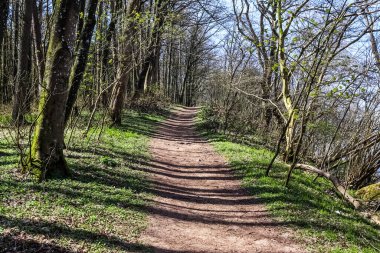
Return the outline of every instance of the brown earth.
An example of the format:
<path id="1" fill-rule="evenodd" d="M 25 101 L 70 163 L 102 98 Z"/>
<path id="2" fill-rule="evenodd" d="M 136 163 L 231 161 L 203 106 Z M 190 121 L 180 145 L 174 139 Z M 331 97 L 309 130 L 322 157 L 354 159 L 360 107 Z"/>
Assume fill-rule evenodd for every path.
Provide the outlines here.
<path id="1" fill-rule="evenodd" d="M 156 196 L 150 208 L 149 225 L 147 229 L 140 238 L 141 243 L 150 247 L 156 252 L 179 252 L 208 253 L 215 252 L 222 253 L 265 252 L 269 253 L 280 252 L 306 252 L 305 248 L 295 241 L 292 232 L 281 223 L 273 220 L 260 200 L 250 195 L 241 187 L 239 178 L 235 176 L 223 157 L 217 154 L 209 143 L 197 134 L 194 127 L 194 118 L 197 108 L 177 108 L 173 113 L 171 117 L 160 125 L 150 144 L 150 148 L 153 158 L 149 176 L 154 185 Z"/>

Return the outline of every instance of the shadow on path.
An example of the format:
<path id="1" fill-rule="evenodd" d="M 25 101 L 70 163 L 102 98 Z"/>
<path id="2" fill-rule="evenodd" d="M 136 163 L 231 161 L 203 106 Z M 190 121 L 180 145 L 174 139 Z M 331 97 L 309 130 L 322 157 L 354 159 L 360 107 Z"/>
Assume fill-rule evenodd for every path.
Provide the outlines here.
<path id="1" fill-rule="evenodd" d="M 261 200 L 254 198 L 240 186 L 240 179 L 231 169 L 223 158 L 215 152 L 212 146 L 195 132 L 194 118 L 197 112 L 197 108 L 177 108 L 169 119 L 159 125 L 158 131 L 154 134 L 150 145 L 153 158 L 139 169 L 150 173 L 150 180 L 154 186 L 153 192 L 156 197 L 149 208 L 150 218 L 150 226 L 141 238 L 142 242 L 150 246 L 156 252 L 290 252 L 304 252 L 292 241 L 289 231 L 283 228 L 288 223 L 272 221 L 268 215 Z"/>

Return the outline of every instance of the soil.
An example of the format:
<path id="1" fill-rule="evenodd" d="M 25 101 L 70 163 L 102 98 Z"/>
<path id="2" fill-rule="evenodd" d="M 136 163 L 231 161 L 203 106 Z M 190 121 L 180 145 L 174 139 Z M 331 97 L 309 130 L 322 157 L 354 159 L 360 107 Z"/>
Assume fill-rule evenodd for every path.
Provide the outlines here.
<path id="1" fill-rule="evenodd" d="M 254 197 L 241 187 L 241 182 L 228 165 L 225 159 L 214 151 L 212 146 L 195 131 L 194 118 L 197 112 L 197 108 L 177 108 L 173 112 L 171 117 L 161 124 L 150 142 L 150 150 L 153 158 L 149 170 L 150 179 L 154 186 L 154 192 L 156 196 L 149 210 L 149 226 L 140 238 L 141 243 L 150 247 L 155 252 L 177 252 L 208 253 L 215 252 L 222 253 L 265 252 L 269 253 L 280 252 L 306 252 L 305 248 L 295 240 L 294 233 L 282 223 L 272 219 L 261 200 Z"/>

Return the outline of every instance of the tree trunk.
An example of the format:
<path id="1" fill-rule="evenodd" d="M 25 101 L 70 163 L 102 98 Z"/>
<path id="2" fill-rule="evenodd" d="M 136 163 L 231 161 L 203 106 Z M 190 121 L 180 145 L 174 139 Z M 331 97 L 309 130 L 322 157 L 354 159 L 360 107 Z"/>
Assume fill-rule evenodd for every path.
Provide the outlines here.
<path id="1" fill-rule="evenodd" d="M 47 53 L 46 66 L 43 85 L 44 88 L 41 93 L 39 104 L 39 117 L 36 124 L 28 161 L 22 161 L 24 171 L 29 171 L 35 175 L 40 180 L 50 177 L 57 176 L 67 176 L 69 173 L 63 152 L 64 140 L 64 117 L 67 94 L 69 74 L 72 61 L 71 57 L 72 53 L 70 49 L 73 45 L 73 37 L 75 34 L 75 24 L 79 13 L 78 6 L 78 1 L 70 0 L 55 0 L 54 15 L 52 19 L 52 27 L 49 40 L 49 45 Z"/>
<path id="2" fill-rule="evenodd" d="M 31 60 L 30 58 L 31 54 L 31 26 L 33 6 L 33 1 L 25 1 L 24 12 L 22 19 L 22 32 L 20 42 L 20 50 L 18 56 L 18 63 L 16 81 L 15 90 L 15 94 L 13 104 L 12 119 L 15 124 L 18 125 L 24 124 L 25 119 L 25 115 L 29 110 L 29 101 L 31 94 L 31 82 L 30 75 L 31 70 L 30 66 Z"/>
<path id="3" fill-rule="evenodd" d="M 4 36 L 6 32 L 7 25 L 7 21 L 9 9 L 9 0 L 2 0 L 0 3 L 0 49 L 2 48 L 3 40 L 4 40 Z"/>
<path id="4" fill-rule="evenodd" d="M 4 0 L 0 2 L 0 61 L 1 59 L 0 66 L 0 93 L 2 94 L 0 102 L 5 103 L 7 100 L 7 76 L 5 72 L 6 72 L 6 51 L 4 46 L 3 48 L 3 43 L 7 29 L 7 22 L 9 10 L 9 0 Z"/>
<path id="5" fill-rule="evenodd" d="M 36 94 L 39 94 L 43 80 L 45 68 L 44 53 L 42 42 L 41 26 L 38 9 L 37 6 L 37 0 L 34 0 L 33 13 L 33 33 L 34 37 L 35 53 L 38 74 L 38 78 L 39 84 L 37 88 Z"/>
<path id="6" fill-rule="evenodd" d="M 127 41 L 123 51 L 123 59 L 120 60 L 120 65 L 117 77 L 116 84 L 113 91 L 113 100 L 111 103 L 111 119 L 114 124 L 121 124 L 121 118 L 122 110 L 124 103 L 124 99 L 125 97 L 127 84 L 132 67 L 132 61 L 131 57 L 133 48 L 133 40 L 135 32 L 135 27 L 134 22 L 129 21 L 129 23 L 126 28 L 126 35 Z M 139 12 L 141 4 L 141 1 L 136 0 L 132 0 L 129 4 L 127 12 L 127 19 L 130 19 L 134 13 Z"/>
<path id="7" fill-rule="evenodd" d="M 158 81 L 158 71 L 159 73 L 157 61 L 159 60 L 161 47 L 161 40 L 162 28 L 164 24 L 167 7 L 167 3 L 164 3 L 163 0 L 157 0 L 156 3 L 156 17 L 154 20 L 152 37 L 147 50 L 147 55 L 144 61 L 139 75 L 134 98 L 135 100 L 139 97 L 145 92 L 147 83 L 151 84 Z"/>
<path id="8" fill-rule="evenodd" d="M 112 3 L 111 13 L 112 17 L 106 33 L 106 39 L 102 54 L 103 69 L 102 70 L 102 81 L 103 83 L 108 85 L 108 82 L 110 79 L 109 71 L 110 67 L 110 61 L 109 63 L 111 53 L 111 49 L 112 38 L 114 37 L 118 18 L 117 12 L 119 9 L 121 5 L 120 0 L 118 0 Z M 109 105 L 110 88 L 106 87 L 108 88 L 102 93 L 102 103 L 105 108 Z"/>
<path id="9" fill-rule="evenodd" d="M 66 125 L 71 114 L 74 105 L 76 101 L 78 92 L 82 81 L 87 62 L 90 45 L 96 20 L 95 13 L 96 15 L 96 9 L 98 4 L 98 0 L 91 0 L 89 6 L 88 15 L 84 22 L 83 29 L 79 36 L 80 36 L 76 51 L 76 55 L 73 66 L 71 70 L 69 81 L 70 88 L 68 98 L 66 105 L 65 114 L 65 125 Z"/>
<path id="10" fill-rule="evenodd" d="M 13 50 L 13 78 L 15 78 L 17 74 L 18 55 L 19 39 L 19 20 L 20 4 L 18 0 L 15 0 L 12 5 L 13 11 L 12 15 L 13 15 L 14 37 Z"/>
<path id="11" fill-rule="evenodd" d="M 296 120 L 296 111 L 294 107 L 290 92 L 290 82 L 291 74 L 286 63 L 285 40 L 285 36 L 283 28 L 282 11 L 282 1 L 277 1 L 276 4 L 276 12 L 278 23 L 278 51 L 278 55 L 279 59 L 278 61 L 280 72 L 280 76 L 282 87 L 282 96 L 283 102 L 289 116 L 289 120 L 285 135 L 286 144 L 284 156 L 284 161 L 287 162 L 292 160 L 294 151 L 294 146 L 293 148 L 294 140 L 294 131 Z"/>
<path id="12" fill-rule="evenodd" d="M 111 119 L 114 125 L 120 125 L 121 123 L 122 118 L 121 116 L 124 103 L 124 99 L 126 94 L 126 89 L 129 75 L 126 73 L 120 73 L 119 71 L 117 78 L 117 82 L 114 91 L 115 96 L 113 101 L 111 105 Z"/>

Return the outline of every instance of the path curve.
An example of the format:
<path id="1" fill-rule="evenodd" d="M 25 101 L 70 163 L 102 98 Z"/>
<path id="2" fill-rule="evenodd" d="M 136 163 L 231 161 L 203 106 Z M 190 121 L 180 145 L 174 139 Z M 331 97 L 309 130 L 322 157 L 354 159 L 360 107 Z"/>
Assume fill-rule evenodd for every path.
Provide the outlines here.
<path id="1" fill-rule="evenodd" d="M 143 244 L 149 246 L 157 253 L 165 252 L 212 253 L 242 253 L 265 252 L 269 253 L 280 252 L 307 252 L 293 240 L 291 231 L 285 228 L 282 224 L 271 219 L 262 203 L 241 188 L 239 179 L 235 176 L 223 157 L 217 154 L 211 145 L 195 132 L 194 119 L 197 108 L 177 108 L 173 112 L 171 117 L 161 124 L 150 142 L 150 150 L 153 157 L 149 171 L 150 179 L 153 183 L 155 198 L 149 210 L 149 226 L 140 239 Z"/>

